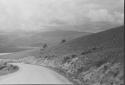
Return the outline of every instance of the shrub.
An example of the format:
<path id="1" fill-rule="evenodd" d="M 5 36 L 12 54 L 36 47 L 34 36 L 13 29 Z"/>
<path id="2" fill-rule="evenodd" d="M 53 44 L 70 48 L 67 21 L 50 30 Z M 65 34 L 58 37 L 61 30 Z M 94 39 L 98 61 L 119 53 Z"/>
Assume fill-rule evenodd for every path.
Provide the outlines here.
<path id="1" fill-rule="evenodd" d="M 98 68 L 99 67 L 107 62 L 105 61 L 107 60 L 102 60 L 95 62 L 95 64 Z"/>
<path id="2" fill-rule="evenodd" d="M 69 56 L 65 56 L 62 61 L 63 64 L 67 62 L 70 58 Z"/>
<path id="3" fill-rule="evenodd" d="M 43 49 L 47 48 L 49 46 L 45 43 L 43 46 Z"/>
<path id="4" fill-rule="evenodd" d="M 4 69 L 6 66 L 0 66 L 0 70 Z"/>
<path id="5" fill-rule="evenodd" d="M 66 41 L 64 38 L 61 42 L 61 43 L 65 43 Z"/>
<path id="6" fill-rule="evenodd" d="M 83 72 L 84 68 L 82 67 L 81 67 L 77 69 L 77 73 L 79 73 Z"/>
<path id="7" fill-rule="evenodd" d="M 85 55 L 93 52 L 90 50 L 87 51 L 85 51 L 81 53 L 81 55 Z"/>
<path id="8" fill-rule="evenodd" d="M 13 66 L 13 69 L 16 70 L 19 68 L 17 66 Z"/>
<path id="9" fill-rule="evenodd" d="M 71 55 L 72 58 L 76 58 L 78 56 L 76 55 Z"/>

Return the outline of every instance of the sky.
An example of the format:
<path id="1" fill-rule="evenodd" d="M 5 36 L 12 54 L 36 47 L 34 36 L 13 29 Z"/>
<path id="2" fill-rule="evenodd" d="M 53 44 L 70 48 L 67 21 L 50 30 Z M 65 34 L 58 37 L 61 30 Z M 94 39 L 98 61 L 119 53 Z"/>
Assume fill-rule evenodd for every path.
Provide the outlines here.
<path id="1" fill-rule="evenodd" d="M 68 30 L 83 31 L 96 32 L 100 31 L 117 26 L 123 25 L 124 21 L 124 0 L 0 0 L 0 30 L 8 31 L 19 30 L 31 31 L 35 31 L 44 30 L 42 31 L 59 29 Z"/>

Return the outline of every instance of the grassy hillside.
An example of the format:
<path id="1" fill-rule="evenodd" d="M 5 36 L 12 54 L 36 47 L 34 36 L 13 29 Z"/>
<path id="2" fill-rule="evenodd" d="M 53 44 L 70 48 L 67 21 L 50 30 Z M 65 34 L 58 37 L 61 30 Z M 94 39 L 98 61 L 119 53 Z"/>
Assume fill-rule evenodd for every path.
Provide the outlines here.
<path id="1" fill-rule="evenodd" d="M 114 28 L 101 32 L 93 34 L 80 37 L 63 43 L 60 43 L 54 47 L 48 48 L 45 50 L 35 49 L 30 51 L 17 53 L 13 54 L 9 54 L 5 56 L 1 56 L 1 58 L 12 59 L 16 59 L 20 62 L 30 63 L 40 65 L 48 66 L 54 69 L 64 75 L 72 81 L 74 82 L 74 85 L 124 85 L 124 26 L 122 26 L 120 27 Z M 24 58 L 22 59 L 19 58 Z"/>
<path id="2" fill-rule="evenodd" d="M 94 34 L 86 36 L 81 37 L 70 41 L 63 44 L 60 44 L 52 48 L 47 50 L 46 53 L 59 55 L 63 55 L 73 53 L 81 52 L 85 52 L 90 50 L 99 51 L 112 48 L 119 48 L 123 46 L 124 42 L 124 37 L 123 35 L 124 31 L 123 27 L 124 28 L 122 25 L 121 27 L 115 28 L 109 30 Z"/>
<path id="3" fill-rule="evenodd" d="M 123 79 L 124 69 L 124 63 L 123 65 L 124 59 L 124 26 L 120 26 L 122 27 L 119 27 L 108 30 L 98 33 L 86 36 L 81 37 L 68 42 L 62 44 L 47 50 L 41 55 L 42 57 L 42 62 L 43 62 L 48 65 L 48 66 L 53 67 L 58 71 L 64 74 L 68 77 L 75 83 L 81 85 L 123 85 L 124 77 Z"/>

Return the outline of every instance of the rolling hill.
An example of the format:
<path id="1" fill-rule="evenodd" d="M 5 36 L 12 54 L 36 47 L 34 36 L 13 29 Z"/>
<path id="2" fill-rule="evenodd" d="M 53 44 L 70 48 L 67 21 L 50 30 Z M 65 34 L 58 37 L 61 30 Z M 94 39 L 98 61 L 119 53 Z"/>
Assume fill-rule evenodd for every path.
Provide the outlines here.
<path id="1" fill-rule="evenodd" d="M 50 49 L 46 50 L 46 53 L 50 53 L 51 55 L 51 53 L 56 55 L 60 55 L 58 56 L 65 54 L 63 55 L 67 54 L 81 52 L 82 50 L 82 52 L 90 50 L 95 49 L 94 53 L 96 50 L 99 51 L 112 48 L 119 48 L 123 47 L 124 43 L 124 35 L 123 37 L 124 31 L 124 26 L 120 26 L 122 27 L 112 28 L 112 29 L 97 33 L 86 36 L 83 36 L 76 39 L 74 39 L 70 41 L 60 45 L 60 44 Z"/>
<path id="2" fill-rule="evenodd" d="M 120 26 L 122 27 L 112 28 L 112 29 L 101 32 L 86 36 L 81 37 L 62 44 L 46 50 L 42 55 L 41 53 L 42 59 L 42 64 L 43 62 L 49 66 L 54 68 L 58 71 L 63 74 L 64 74 L 76 84 L 79 85 L 122 85 L 124 84 L 124 77 L 123 79 L 124 73 L 124 30 L 124 26 Z"/>
<path id="3" fill-rule="evenodd" d="M 51 47 L 41 51 L 38 48 L 31 51 L 30 50 L 26 52 L 21 52 L 13 54 L 9 54 L 5 56 L 1 56 L 1 60 L 2 58 L 11 59 L 18 59 L 22 61 L 23 62 L 30 63 L 35 62 L 35 64 L 40 65 L 48 66 L 54 69 L 67 77 L 76 85 L 124 85 L 124 26 L 119 26 L 121 27 L 112 28 L 108 30 L 97 33 L 92 34 L 76 38 L 69 41 L 63 43 L 59 43 L 58 45 Z M 34 56 L 33 58 L 29 56 Z M 25 60 L 21 59 L 20 58 L 24 58 L 24 59 Z M 26 58 L 23 57 L 28 57 Z M 35 56 L 35 60 L 34 58 Z"/>
<path id="4" fill-rule="evenodd" d="M 50 47 L 57 44 L 61 42 L 62 39 L 66 39 L 68 41 L 84 35 L 88 35 L 90 33 L 83 32 L 69 31 L 65 31 L 59 30 L 57 31 L 53 31 L 41 32 L 43 31 L 35 32 L 27 32 L 23 31 L 17 32 L 19 31 L 4 33 L 0 33 L 0 53 L 7 52 L 14 52 L 26 50 L 31 49 L 35 47 L 41 47 L 45 44 L 43 43 L 47 43 Z"/>

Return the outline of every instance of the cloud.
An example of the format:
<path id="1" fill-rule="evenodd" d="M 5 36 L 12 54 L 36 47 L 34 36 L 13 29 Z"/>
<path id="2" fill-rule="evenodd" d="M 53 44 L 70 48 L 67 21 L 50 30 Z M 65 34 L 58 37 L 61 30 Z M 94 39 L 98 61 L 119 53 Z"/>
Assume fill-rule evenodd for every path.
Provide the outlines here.
<path id="1" fill-rule="evenodd" d="M 94 22 L 103 22 L 116 23 L 120 23 L 118 24 L 123 23 L 124 15 L 123 13 L 117 12 L 111 13 L 106 9 L 99 9 L 97 10 L 98 9 L 89 11 L 87 17 L 90 18 L 91 21 Z"/>
<path id="2" fill-rule="evenodd" d="M 10 30 L 17 29 L 30 30 L 47 29 L 41 26 L 47 26 L 60 25 L 58 26 L 67 25 L 84 25 L 88 23 L 92 23 L 90 25 L 93 23 L 98 22 L 106 22 L 112 25 L 116 24 L 120 25 L 123 24 L 124 12 L 123 14 L 124 4 L 124 0 L 0 0 L 0 29 Z"/>
<path id="3" fill-rule="evenodd" d="M 120 24 L 124 24 L 124 13 L 116 12 L 114 12 L 114 15 L 116 23 Z"/>
<path id="4" fill-rule="evenodd" d="M 101 9 L 97 10 L 93 10 L 89 11 L 88 16 L 89 19 L 90 17 L 91 21 L 95 22 L 106 21 L 107 21 L 111 22 L 115 20 L 113 18 L 108 12 L 108 10 L 104 9 Z"/>

